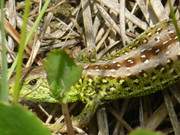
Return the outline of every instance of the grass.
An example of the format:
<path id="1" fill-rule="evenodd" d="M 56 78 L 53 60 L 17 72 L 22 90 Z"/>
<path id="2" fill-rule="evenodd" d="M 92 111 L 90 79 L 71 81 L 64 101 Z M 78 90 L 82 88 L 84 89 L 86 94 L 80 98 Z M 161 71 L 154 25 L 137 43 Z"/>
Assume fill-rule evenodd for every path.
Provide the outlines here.
<path id="1" fill-rule="evenodd" d="M 14 84 L 13 93 L 13 101 L 14 103 L 18 103 L 21 88 L 22 82 L 21 84 L 22 70 L 22 65 L 24 50 L 26 46 L 26 42 L 27 30 L 27 24 L 30 11 L 30 6 L 31 8 L 30 1 L 31 0 L 26 0 L 25 3 L 25 8 L 23 18 L 23 22 L 21 30 L 20 41 L 17 57 L 16 73 L 15 86 Z"/>
<path id="2" fill-rule="evenodd" d="M 4 27 L 4 10 L 3 12 L 4 6 L 4 0 L 1 0 L 0 3 L 0 8 L 1 12 L 0 17 L 1 21 L 0 22 L 0 28 L 1 32 L 0 37 L 1 35 L 1 42 L 0 40 L 2 47 L 2 51 L 1 55 L 2 61 L 1 65 L 2 69 L 1 87 L 0 94 L 0 101 L 4 102 L 8 102 L 8 87 L 7 72 L 7 58 L 6 54 L 7 52 L 6 47 L 5 36 L 6 38 Z"/>
<path id="3" fill-rule="evenodd" d="M 19 95 L 21 87 L 21 83 L 19 83 L 21 79 L 22 73 L 22 62 L 24 49 L 31 40 L 33 35 L 37 30 L 37 28 L 45 12 L 50 1 L 51 0 L 46 0 L 33 26 L 29 32 L 27 33 L 26 29 L 27 23 L 27 19 L 29 15 L 30 8 L 30 4 L 29 1 L 31 0 L 26 0 L 26 3 L 27 2 L 25 6 L 23 26 L 21 30 L 21 40 L 18 54 L 13 63 L 8 73 L 7 68 L 7 55 L 6 57 L 7 50 L 5 46 L 6 44 L 6 35 L 3 24 L 4 14 L 3 10 L 4 4 L 4 0 L 0 0 L 1 12 L 1 17 L 0 28 L 2 32 L 1 33 L 2 41 L 1 39 L 2 47 L 2 69 L 0 99 L 3 102 L 8 102 L 8 80 L 14 71 L 15 67 L 16 68 L 16 72 L 17 74 L 14 89 L 13 99 L 14 103 L 18 103 Z M 112 8 L 111 9 L 112 3 L 106 4 L 108 3 L 102 3 L 106 6 L 105 7 L 101 6 L 102 5 L 98 3 L 100 8 L 98 10 L 102 8 L 103 9 L 107 8 L 106 9 L 110 10 L 111 13 L 107 13 L 107 10 L 101 10 L 102 13 L 98 13 L 97 17 L 96 14 L 92 14 L 93 10 L 93 9 L 89 10 L 87 13 L 87 11 L 83 10 L 82 13 L 83 11 L 86 17 L 86 12 L 88 16 L 87 15 L 86 19 L 91 18 L 90 22 L 93 20 L 94 15 L 95 16 L 97 20 L 99 16 L 103 16 L 104 18 L 103 22 L 104 21 L 109 24 L 106 26 L 101 24 L 101 26 L 95 26 L 87 25 L 91 23 L 87 23 L 86 27 L 81 25 L 76 28 L 78 32 L 83 32 L 80 30 L 84 29 L 88 29 L 86 31 L 90 32 L 90 37 L 88 37 L 89 35 L 87 34 L 83 35 L 89 42 L 88 46 L 91 47 L 90 44 L 94 44 L 89 41 L 91 41 L 95 42 L 93 38 L 96 38 L 96 44 L 98 44 L 98 52 L 100 52 L 97 56 L 101 56 L 106 52 L 107 52 L 113 48 L 115 48 L 118 46 L 108 46 L 108 45 L 111 41 L 112 40 L 117 42 L 121 42 L 120 37 L 117 33 L 120 33 L 118 28 L 115 20 L 113 20 L 115 16 L 118 12 L 117 13 L 116 7 Z M 138 22 L 137 20 L 133 20 L 133 18 L 134 17 L 130 16 L 135 14 L 133 12 L 137 12 L 136 11 L 135 7 L 130 15 L 128 17 L 126 14 L 126 19 L 128 18 L 129 19 L 127 24 L 130 28 L 132 27 L 133 28 L 129 30 L 134 30 L 136 24 L 140 25 L 140 29 L 145 29 L 146 27 L 145 22 L 143 19 Z M 180 38 L 180 31 L 177 26 L 177 19 L 174 12 L 173 6 L 170 0 L 168 0 L 171 12 L 172 19 L 176 29 L 179 40 Z M 104 30 L 106 34 L 101 33 L 103 38 L 98 39 L 98 36 L 93 37 L 93 35 L 98 35 L 99 30 Z M 105 20 L 110 16 L 106 16 L 109 14 L 113 16 L 111 21 L 109 21 Z M 91 30 L 97 31 L 97 33 L 93 33 Z M 83 6 L 83 8 L 84 8 L 90 5 L 85 5 L 87 6 Z M 121 5 L 122 7 L 120 8 L 125 8 L 125 6 Z M 145 18 L 143 17 L 137 16 L 140 18 Z M 107 14 L 103 14 L 104 11 Z M 102 49 L 101 51 L 101 48 L 105 48 L 104 50 Z M 110 34 L 107 34 L 108 32 L 109 31 Z M 99 22 L 102 20 L 98 20 Z M 124 33 L 122 34 L 126 34 L 128 33 Z M 123 37 L 125 36 L 127 35 L 123 35 Z M 125 38 L 127 41 L 129 40 Z M 122 20 L 120 21 L 123 21 L 123 17 Z M 136 33 L 136 31 L 133 32 Z M 77 37 L 80 38 L 82 37 Z M 110 40 L 108 39 L 111 38 Z M 60 39 L 55 39 L 58 40 Z M 108 26 L 108 30 L 107 29 Z"/>
<path id="4" fill-rule="evenodd" d="M 34 32 L 36 32 L 38 26 L 50 2 L 50 0 L 46 0 L 33 26 L 29 32 L 27 32 L 27 24 L 28 18 L 30 11 L 30 0 L 26 0 L 25 3 L 25 8 L 23 18 L 23 24 L 21 30 L 20 42 L 17 56 L 8 73 L 7 66 L 7 57 L 6 53 L 7 53 L 5 37 L 4 23 L 4 10 L 3 12 L 4 6 L 4 0 L 2 0 L 0 4 L 1 8 L 1 20 L 0 24 L 1 34 L 2 40 L 1 38 L 2 48 L 2 70 L 1 87 L 0 100 L 6 102 L 8 102 L 8 89 L 9 85 L 8 84 L 8 80 L 12 74 L 15 68 L 16 68 L 16 77 L 15 84 L 13 90 L 13 99 L 14 103 L 17 103 L 18 101 L 21 88 L 21 82 L 20 84 L 22 77 L 22 63 L 24 51 L 25 48 L 32 37 Z"/>
<path id="5" fill-rule="evenodd" d="M 11 134 L 17 135 L 24 134 L 39 135 L 43 134 L 44 135 L 50 135 L 50 132 L 34 114 L 21 106 L 18 101 L 19 101 L 19 97 L 22 83 L 21 84 L 22 74 L 22 66 L 23 60 L 24 50 L 33 33 L 37 28 L 42 17 L 50 1 L 47 0 L 46 3 L 45 7 L 43 7 L 43 13 L 42 10 L 36 22 L 36 23 L 31 30 L 31 31 L 28 35 L 27 29 L 27 25 L 28 19 L 30 12 L 30 6 L 31 8 L 30 0 L 25 0 L 25 7 L 24 11 L 22 28 L 21 29 L 20 42 L 16 59 L 15 63 L 13 67 L 16 67 L 16 75 L 15 84 L 13 90 L 13 97 L 12 95 L 13 101 L 11 105 L 9 102 L 9 94 L 8 96 L 9 91 L 8 78 L 7 57 L 6 52 L 7 54 L 7 47 L 5 31 L 4 26 L 4 19 L 5 21 L 4 12 L 4 0 L 1 0 L 0 5 L 1 10 L 1 14 L 0 19 L 1 19 L 0 24 L 1 36 L 2 54 L 1 59 L 2 57 L 2 75 L 1 79 L 0 96 L 0 106 L 1 110 L 0 119 L 1 119 L 0 124 L 0 132 L 4 135 L 13 135 Z"/>

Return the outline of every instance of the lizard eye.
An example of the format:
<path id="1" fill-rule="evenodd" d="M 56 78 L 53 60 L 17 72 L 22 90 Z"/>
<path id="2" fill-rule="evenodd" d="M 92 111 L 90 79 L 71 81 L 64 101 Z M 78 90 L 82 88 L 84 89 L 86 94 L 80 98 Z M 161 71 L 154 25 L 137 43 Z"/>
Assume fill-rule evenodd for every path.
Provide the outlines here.
<path id="1" fill-rule="evenodd" d="M 33 79 L 27 83 L 30 85 L 33 86 L 37 83 L 37 79 Z"/>

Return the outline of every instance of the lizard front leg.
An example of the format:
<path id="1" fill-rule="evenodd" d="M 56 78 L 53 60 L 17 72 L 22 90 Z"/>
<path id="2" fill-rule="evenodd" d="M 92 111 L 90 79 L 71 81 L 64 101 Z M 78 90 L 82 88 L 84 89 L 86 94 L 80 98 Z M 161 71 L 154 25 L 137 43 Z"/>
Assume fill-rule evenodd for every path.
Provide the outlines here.
<path id="1" fill-rule="evenodd" d="M 100 104 L 100 103 L 99 99 L 98 101 L 93 101 L 95 100 L 88 102 L 85 106 L 81 113 L 78 115 L 72 118 L 73 127 L 74 126 L 81 127 L 85 127 L 89 122 L 95 113 L 97 109 Z"/>

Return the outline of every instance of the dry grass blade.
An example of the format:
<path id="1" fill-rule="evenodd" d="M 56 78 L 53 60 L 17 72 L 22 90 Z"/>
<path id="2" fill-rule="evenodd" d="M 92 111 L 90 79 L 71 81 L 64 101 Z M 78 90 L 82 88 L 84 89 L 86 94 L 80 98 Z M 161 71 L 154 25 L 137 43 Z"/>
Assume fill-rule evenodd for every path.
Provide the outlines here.
<path id="1" fill-rule="evenodd" d="M 160 21 L 167 19 L 169 19 L 168 14 L 167 15 L 166 11 L 163 6 L 160 0 L 150 0 L 151 4 L 152 7 L 156 15 Z"/>
<path id="2" fill-rule="evenodd" d="M 165 91 L 163 92 L 165 104 L 169 115 L 169 117 L 171 121 L 171 123 L 173 127 L 175 135 L 180 135 L 180 127 L 179 129 L 180 124 L 177 117 L 176 112 L 175 112 L 173 104 L 169 94 L 167 91 Z"/>
<path id="3" fill-rule="evenodd" d="M 7 9 L 10 14 L 9 15 L 9 22 L 11 25 L 11 27 L 12 25 L 14 29 L 16 26 L 16 8 L 15 1 L 13 0 L 9 0 L 8 7 L 8 9 Z M 13 38 L 10 36 L 8 36 L 8 45 L 7 43 L 9 50 L 10 48 L 11 52 L 14 50 L 15 44 Z M 10 59 L 8 59 L 9 62 L 13 61 L 12 60 L 10 56 Z"/>
<path id="4" fill-rule="evenodd" d="M 120 33 L 122 40 L 124 47 L 125 45 L 127 40 L 128 40 L 126 35 L 126 31 L 125 28 L 126 28 L 125 24 L 126 26 L 125 21 L 125 0 L 121 0 L 120 2 L 119 13 L 120 18 L 119 16 L 120 30 L 121 30 Z"/>
<path id="5" fill-rule="evenodd" d="M 103 5 L 97 4 L 96 5 L 101 15 L 104 19 L 110 26 L 110 28 L 112 28 L 120 35 L 121 35 L 121 31 L 119 27 L 115 22 L 106 11 L 102 6 Z"/>
<path id="6" fill-rule="evenodd" d="M 148 4 L 147 3 L 149 2 L 141 0 L 136 0 L 136 1 L 144 16 L 147 22 L 151 25 L 152 25 L 152 21 L 150 19 L 150 15 L 148 11 Z"/>
<path id="7" fill-rule="evenodd" d="M 108 37 L 111 30 L 109 28 L 105 33 L 101 38 L 101 39 L 98 43 L 96 49 L 98 52 L 103 44 L 104 42 L 105 44 L 105 41 Z"/>
<path id="8" fill-rule="evenodd" d="M 125 10 L 125 17 L 133 23 L 139 27 L 145 30 L 147 29 L 147 24 L 143 21 L 138 18 L 132 14 L 126 9 Z M 99 2 L 103 4 L 116 12 L 119 13 L 119 6 L 120 8 L 119 4 L 120 3 L 118 3 L 113 0 L 106 0 L 100 1 L 102 0 L 96 0 Z"/>
<path id="9" fill-rule="evenodd" d="M 170 87 L 170 92 L 171 92 L 178 102 L 179 104 L 180 102 L 180 93 L 179 88 L 175 87 L 171 88 Z"/>
<path id="10" fill-rule="evenodd" d="M 165 10 L 168 15 L 170 14 L 170 7 L 168 1 L 165 6 Z M 172 5 L 174 5 L 176 1 L 177 0 L 171 0 Z"/>
<path id="11" fill-rule="evenodd" d="M 115 116 L 116 118 L 121 124 L 121 126 L 125 127 L 128 131 L 132 131 L 132 127 L 120 116 L 119 115 L 116 111 L 117 110 L 112 109 L 109 111 L 113 114 L 114 118 Z"/>
<path id="12" fill-rule="evenodd" d="M 160 105 L 152 115 L 151 115 L 146 123 L 145 128 L 152 129 L 150 130 L 155 130 L 162 122 L 167 116 L 168 115 L 165 104 L 164 103 Z"/>
<path id="13" fill-rule="evenodd" d="M 90 1 L 88 0 L 81 0 L 83 18 L 85 33 L 85 35 L 87 47 L 88 50 L 93 51 L 91 50 L 95 48 L 95 41 L 93 29 L 92 18 L 90 6 Z"/>
<path id="14" fill-rule="evenodd" d="M 105 108 L 102 108 L 98 110 L 97 113 L 98 128 L 99 129 L 98 134 L 99 135 L 109 135 L 109 130 L 108 125 L 107 116 Z"/>
<path id="15" fill-rule="evenodd" d="M 40 35 L 35 34 L 36 39 L 35 37 L 34 40 L 34 42 L 32 46 L 32 50 L 29 58 L 27 62 L 25 67 L 30 67 L 34 62 L 39 51 L 41 44 L 43 38 L 48 27 L 48 26 L 50 23 L 52 19 L 53 15 L 52 13 L 48 13 L 48 14 L 44 21 L 45 23 L 43 24 L 43 28 L 40 34 Z"/>

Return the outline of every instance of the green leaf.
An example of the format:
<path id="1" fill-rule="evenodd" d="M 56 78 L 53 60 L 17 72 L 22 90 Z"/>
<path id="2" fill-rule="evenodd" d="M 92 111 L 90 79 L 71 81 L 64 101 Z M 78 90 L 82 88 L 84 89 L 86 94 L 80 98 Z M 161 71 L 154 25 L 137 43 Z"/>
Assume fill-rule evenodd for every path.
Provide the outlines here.
<path id="1" fill-rule="evenodd" d="M 51 52 L 50 52 L 44 62 L 44 66 L 47 73 L 47 76 L 48 82 L 54 98 L 58 100 L 61 100 L 64 95 L 69 91 L 71 86 L 76 82 L 78 81 L 81 76 L 82 70 L 82 68 L 76 65 L 74 62 L 64 51 L 60 50 L 55 50 Z"/>
<path id="2" fill-rule="evenodd" d="M 0 134 L 3 135 L 50 135 L 50 133 L 48 129 L 42 124 L 40 120 L 36 118 L 34 114 L 28 111 L 24 108 L 18 105 L 8 105 L 1 103 L 0 104 Z"/>
<path id="3" fill-rule="evenodd" d="M 138 129 L 132 131 L 129 135 L 163 135 L 163 134 L 159 132 L 155 132 L 147 129 L 142 129 L 138 128 Z"/>

